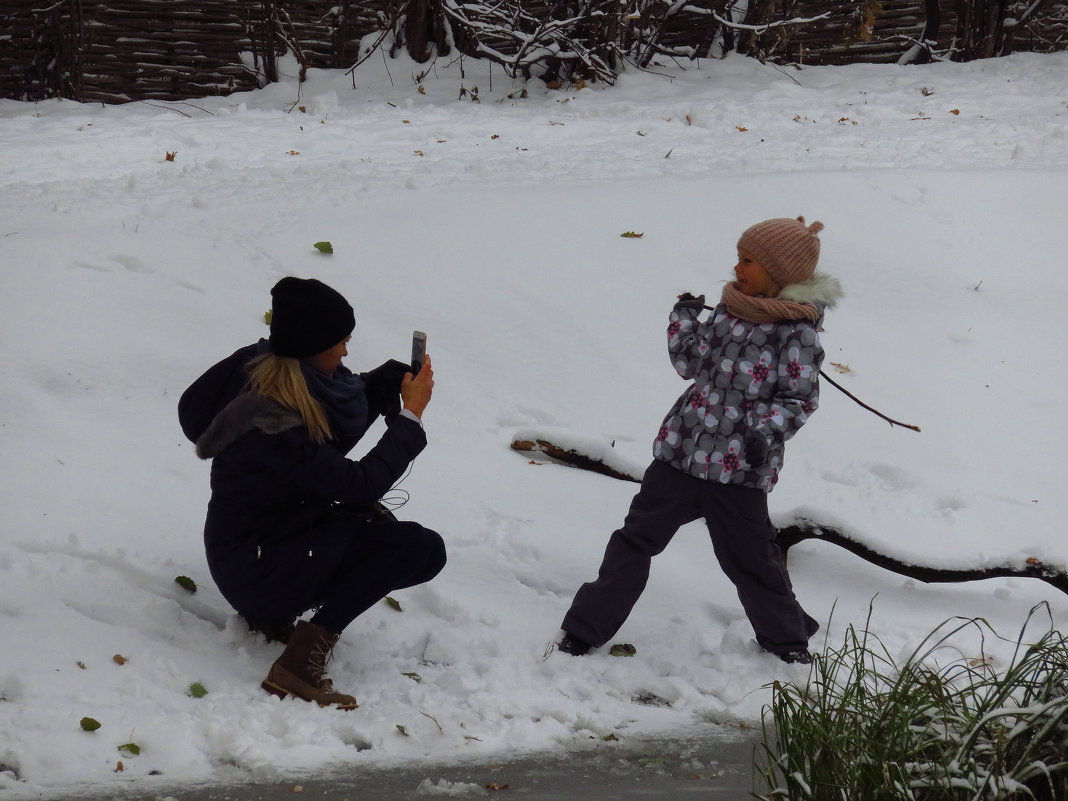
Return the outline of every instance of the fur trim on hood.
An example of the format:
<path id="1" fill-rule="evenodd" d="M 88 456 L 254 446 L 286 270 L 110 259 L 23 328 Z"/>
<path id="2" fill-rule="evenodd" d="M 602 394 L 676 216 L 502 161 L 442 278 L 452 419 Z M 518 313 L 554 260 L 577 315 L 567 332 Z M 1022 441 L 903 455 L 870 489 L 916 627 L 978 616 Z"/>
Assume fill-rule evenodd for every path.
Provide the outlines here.
<path id="1" fill-rule="evenodd" d="M 209 459 L 218 455 L 241 436 L 256 428 L 266 434 L 275 434 L 304 425 L 299 412 L 284 407 L 275 401 L 256 393 L 246 392 L 239 395 L 218 413 L 209 426 L 196 442 L 196 455 L 202 459 Z"/>
<path id="2" fill-rule="evenodd" d="M 817 272 L 809 280 L 789 285 L 780 292 L 776 299 L 786 301 L 809 304 L 821 309 L 834 307 L 843 294 L 840 282 L 832 276 Z"/>

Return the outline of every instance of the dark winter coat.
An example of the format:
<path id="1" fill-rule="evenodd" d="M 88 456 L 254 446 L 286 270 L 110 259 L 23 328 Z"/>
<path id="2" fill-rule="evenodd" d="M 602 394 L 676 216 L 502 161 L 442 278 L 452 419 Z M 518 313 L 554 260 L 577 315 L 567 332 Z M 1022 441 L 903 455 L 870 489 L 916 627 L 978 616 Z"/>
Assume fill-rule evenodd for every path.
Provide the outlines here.
<path id="1" fill-rule="evenodd" d="M 681 395 L 664 420 L 654 446 L 654 458 L 703 480 L 754 487 L 769 493 L 776 484 L 784 459 L 784 443 L 800 429 L 819 405 L 818 375 L 824 355 L 818 332 L 822 321 L 797 320 L 758 324 L 735 317 L 721 303 L 704 322 L 698 320 L 699 311 L 687 308 L 675 308 L 669 317 L 668 348 L 672 364 L 681 377 L 695 382 Z M 792 301 L 810 303 L 820 309 L 835 302 L 841 292 L 836 280 L 821 276 L 803 284 L 790 285 Z M 745 459 L 745 439 L 750 430 L 762 436 L 769 446 L 766 462 L 753 467 Z"/>
<path id="2" fill-rule="evenodd" d="M 375 506 L 427 444 L 422 425 L 404 416 L 392 416 L 379 442 L 357 461 L 344 456 L 357 439 L 316 443 L 311 439 L 298 413 L 260 395 L 243 391 L 218 412 L 196 440 L 198 457 L 212 460 L 211 493 L 204 533 L 209 568 L 220 591 L 239 612 L 259 607 L 264 592 L 292 592 L 324 585 L 345 549 L 349 537 L 358 535 L 360 527 L 377 521 Z M 218 369 L 212 378 L 217 387 L 199 386 L 202 398 L 215 397 L 233 383 L 227 370 Z M 183 428 L 195 429 L 193 408 L 197 406 L 190 400 L 183 416 Z M 245 348 L 230 357 L 243 373 L 240 355 L 252 355 Z M 362 432 L 367 430 L 378 414 L 372 406 Z M 310 596 L 290 605 L 310 607 L 316 600 Z"/>

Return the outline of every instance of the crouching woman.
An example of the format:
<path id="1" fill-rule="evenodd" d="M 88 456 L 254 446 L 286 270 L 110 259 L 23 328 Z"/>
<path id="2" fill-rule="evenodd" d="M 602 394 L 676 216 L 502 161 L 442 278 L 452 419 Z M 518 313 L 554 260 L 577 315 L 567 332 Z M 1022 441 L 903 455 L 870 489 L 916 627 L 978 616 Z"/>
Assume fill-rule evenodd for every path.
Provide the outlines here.
<path id="1" fill-rule="evenodd" d="M 355 322 L 352 308 L 339 293 L 315 279 L 284 278 L 274 287 L 270 341 L 246 349 L 247 384 L 214 415 L 196 441 L 198 456 L 211 460 L 211 496 L 204 533 L 207 558 L 213 579 L 228 602 L 255 628 L 287 643 L 284 651 L 271 667 L 261 686 L 270 693 L 351 709 L 357 705 L 351 695 L 334 691 L 325 666 L 341 633 L 354 619 L 391 591 L 429 581 L 445 566 L 445 548 L 440 535 L 414 522 L 400 522 L 382 510 L 379 501 L 401 477 L 427 442 L 420 418 L 431 398 L 434 381 L 429 357 L 416 376 L 395 361 L 360 377 L 340 364 Z M 358 461 L 345 457 L 381 411 L 388 425 L 380 440 Z M 293 621 L 310 609 L 317 609 L 309 620 Z"/>

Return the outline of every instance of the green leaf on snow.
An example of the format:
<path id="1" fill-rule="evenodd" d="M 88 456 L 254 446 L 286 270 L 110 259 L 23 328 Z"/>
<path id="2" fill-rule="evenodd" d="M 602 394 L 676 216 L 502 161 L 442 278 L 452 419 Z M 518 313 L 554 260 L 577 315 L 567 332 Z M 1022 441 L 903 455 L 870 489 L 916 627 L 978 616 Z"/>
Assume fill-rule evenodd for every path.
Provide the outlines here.
<path id="1" fill-rule="evenodd" d="M 208 694 L 208 690 L 199 682 L 193 682 L 188 689 L 188 694 L 192 697 L 198 699 L 202 698 Z"/>
<path id="2" fill-rule="evenodd" d="M 197 590 L 197 586 L 194 580 L 187 576 L 181 575 L 175 578 L 174 580 L 177 584 L 191 593 L 195 593 Z"/>

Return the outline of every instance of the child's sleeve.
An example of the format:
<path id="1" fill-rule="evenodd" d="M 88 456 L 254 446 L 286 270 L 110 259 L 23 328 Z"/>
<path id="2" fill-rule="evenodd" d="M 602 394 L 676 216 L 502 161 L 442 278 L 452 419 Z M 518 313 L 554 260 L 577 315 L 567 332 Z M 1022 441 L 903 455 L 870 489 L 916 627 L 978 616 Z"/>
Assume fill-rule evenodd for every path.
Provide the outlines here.
<path id="1" fill-rule="evenodd" d="M 819 405 L 819 389 L 818 376 L 825 355 L 815 326 L 801 325 L 795 327 L 784 337 L 779 354 L 776 392 L 769 410 L 757 427 L 771 443 L 788 441 L 804 424 Z"/>
<path id="2" fill-rule="evenodd" d="M 697 320 L 701 311 L 680 306 L 672 310 L 667 329 L 668 351 L 673 366 L 681 377 L 688 380 L 695 378 L 700 371 L 704 355 L 699 346 L 705 342 L 705 331 L 709 322 L 701 323 Z M 708 352 L 707 343 L 703 352 Z"/>

